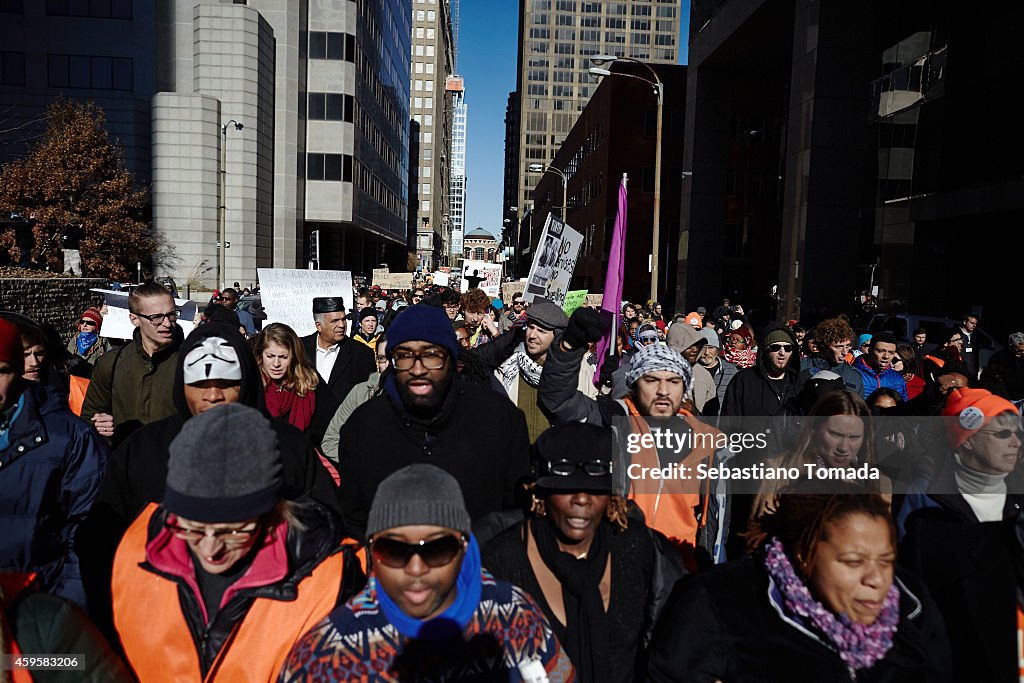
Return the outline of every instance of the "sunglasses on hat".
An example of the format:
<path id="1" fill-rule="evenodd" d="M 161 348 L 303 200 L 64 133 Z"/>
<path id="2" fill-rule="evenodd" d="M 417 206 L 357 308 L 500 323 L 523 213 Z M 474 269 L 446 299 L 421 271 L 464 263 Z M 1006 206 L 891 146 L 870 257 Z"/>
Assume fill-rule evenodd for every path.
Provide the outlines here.
<path id="1" fill-rule="evenodd" d="M 373 560 L 391 568 L 398 569 L 405 568 L 414 555 L 419 555 L 423 562 L 430 568 L 437 568 L 445 566 L 452 562 L 467 540 L 465 536 L 447 535 L 430 541 L 422 540 L 417 543 L 408 543 L 385 537 L 371 539 L 369 544 Z"/>
<path id="2" fill-rule="evenodd" d="M 542 461 L 543 468 L 548 473 L 557 476 L 568 477 L 580 470 L 587 475 L 594 477 L 601 477 L 611 475 L 613 470 L 612 461 L 597 460 L 580 462 L 563 459 L 552 461 Z"/>

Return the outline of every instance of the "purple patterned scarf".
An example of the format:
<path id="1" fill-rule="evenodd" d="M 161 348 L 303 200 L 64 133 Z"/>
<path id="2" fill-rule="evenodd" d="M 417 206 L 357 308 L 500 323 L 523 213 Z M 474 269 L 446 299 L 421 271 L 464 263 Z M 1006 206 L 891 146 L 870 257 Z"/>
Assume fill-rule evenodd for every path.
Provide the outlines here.
<path id="1" fill-rule="evenodd" d="M 867 669 L 883 658 L 891 648 L 899 619 L 899 590 L 895 584 L 890 587 L 880 615 L 873 625 L 854 624 L 846 614 L 837 615 L 813 598 L 807 587 L 796 573 L 785 552 L 782 543 L 776 538 L 772 538 L 771 542 L 765 545 L 764 565 L 781 593 L 787 610 L 796 615 L 811 622 L 819 631 L 823 633 L 838 651 L 843 662 L 853 670 Z"/>

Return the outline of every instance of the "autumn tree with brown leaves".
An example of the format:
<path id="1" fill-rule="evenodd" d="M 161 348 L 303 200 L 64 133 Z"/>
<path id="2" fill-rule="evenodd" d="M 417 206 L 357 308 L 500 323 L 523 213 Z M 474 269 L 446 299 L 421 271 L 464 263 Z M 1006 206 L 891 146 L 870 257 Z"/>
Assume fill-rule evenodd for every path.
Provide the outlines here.
<path id="1" fill-rule="evenodd" d="M 51 270 L 61 270 L 64 244 L 62 237 L 69 229 L 80 234 L 79 248 L 85 275 L 124 280 L 134 269 L 137 261 L 149 261 L 157 246 L 148 223 L 142 220 L 148 191 L 136 188 L 133 175 L 124 167 L 122 148 L 110 141 L 104 127 L 104 112 L 92 103 L 83 104 L 60 98 L 48 107 L 46 133 L 26 157 L 9 163 L 0 170 L 0 211 L 4 217 L 16 212 L 34 223 L 30 260 Z M 0 251 L 6 252 L 16 264 L 25 258 L 12 227 L 0 233 Z"/>

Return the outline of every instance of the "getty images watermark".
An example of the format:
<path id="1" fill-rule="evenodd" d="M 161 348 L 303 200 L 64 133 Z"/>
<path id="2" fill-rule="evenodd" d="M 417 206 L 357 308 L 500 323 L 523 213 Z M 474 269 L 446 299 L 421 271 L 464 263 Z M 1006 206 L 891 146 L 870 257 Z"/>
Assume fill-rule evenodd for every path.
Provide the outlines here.
<path id="1" fill-rule="evenodd" d="M 633 460 L 625 467 L 629 480 L 664 480 L 687 481 L 720 480 L 741 481 L 792 480 L 803 479 L 830 481 L 840 480 L 860 482 L 881 480 L 882 474 L 877 466 L 866 463 L 846 467 L 825 465 L 818 462 L 786 466 L 758 462 L 747 464 L 736 464 L 713 457 L 698 458 L 702 454 L 718 453 L 739 454 L 755 450 L 766 451 L 770 446 L 772 433 L 770 429 L 758 432 L 726 433 L 719 431 L 656 429 L 643 433 L 629 432 L 625 439 L 625 451 L 631 456 L 636 456 L 651 448 L 659 454 L 656 466 Z M 697 453 L 696 462 L 687 465 L 688 457 Z M 676 461 L 665 462 L 667 456 L 674 456 Z"/>

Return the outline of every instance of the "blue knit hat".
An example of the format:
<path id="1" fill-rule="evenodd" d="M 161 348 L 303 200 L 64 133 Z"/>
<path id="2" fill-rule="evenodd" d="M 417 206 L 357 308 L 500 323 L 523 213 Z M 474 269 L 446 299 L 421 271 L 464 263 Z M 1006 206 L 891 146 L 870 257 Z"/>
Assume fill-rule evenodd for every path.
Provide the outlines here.
<path id="1" fill-rule="evenodd" d="M 458 356 L 459 345 L 450 320 L 442 308 L 425 304 L 417 304 L 406 308 L 392 322 L 386 331 L 388 353 L 402 343 L 410 341 L 428 342 L 445 348 L 453 360 Z"/>

